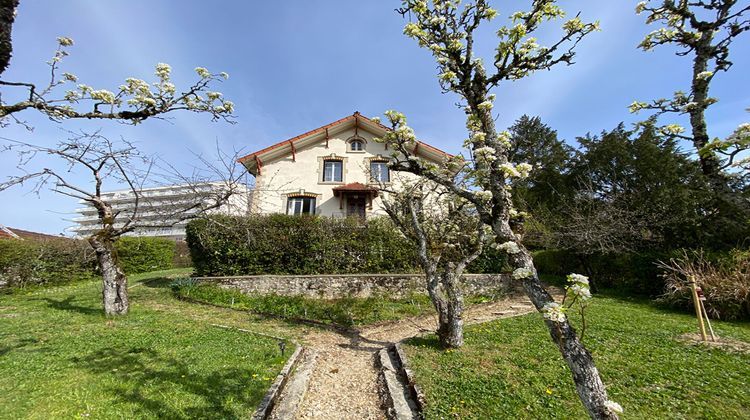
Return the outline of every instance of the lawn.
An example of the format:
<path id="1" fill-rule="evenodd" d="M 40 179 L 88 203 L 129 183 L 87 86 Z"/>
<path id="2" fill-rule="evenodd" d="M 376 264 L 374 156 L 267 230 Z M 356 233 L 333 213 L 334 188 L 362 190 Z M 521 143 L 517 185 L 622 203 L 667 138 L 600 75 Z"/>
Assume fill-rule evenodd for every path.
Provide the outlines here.
<path id="1" fill-rule="evenodd" d="M 182 281 L 176 281 L 173 287 L 176 296 L 189 301 L 205 303 L 233 309 L 268 315 L 285 319 L 303 319 L 346 327 L 355 327 L 396 320 L 403 318 L 436 313 L 427 295 L 415 293 L 409 296 L 400 298 L 392 298 L 384 296 L 377 296 L 365 298 L 345 298 L 328 300 L 298 296 L 263 295 L 246 295 L 237 290 L 222 288 L 214 284 L 202 284 L 186 279 Z M 481 296 L 471 296 L 466 298 L 467 305 L 490 301 L 493 297 Z"/>
<path id="2" fill-rule="evenodd" d="M 0 295 L 0 418 L 216 418 L 246 418 L 250 416 L 291 352 L 282 356 L 276 339 L 236 330 L 214 327 L 212 323 L 274 331 L 275 325 L 224 310 L 181 302 L 171 296 L 166 275 L 187 275 L 190 270 L 181 269 L 131 276 L 131 313 L 124 318 L 108 319 L 102 315 L 99 282 L 89 282 L 48 289 L 39 289 L 23 294 Z"/>
<path id="3" fill-rule="evenodd" d="M 624 405 L 624 418 L 746 418 L 750 412 L 750 355 L 684 344 L 675 339 L 684 333 L 696 331 L 696 320 L 689 315 L 663 311 L 644 301 L 596 297 L 587 313 L 588 328 L 584 342 L 592 352 L 612 400 Z M 446 351 L 439 349 L 434 336 L 413 339 L 404 346 L 418 383 L 425 392 L 427 401 L 426 418 L 585 418 L 568 370 L 537 313 L 468 327 L 466 331 L 466 346 L 460 350 Z M 714 328 L 719 335 L 750 342 L 750 323 L 715 322 Z"/>

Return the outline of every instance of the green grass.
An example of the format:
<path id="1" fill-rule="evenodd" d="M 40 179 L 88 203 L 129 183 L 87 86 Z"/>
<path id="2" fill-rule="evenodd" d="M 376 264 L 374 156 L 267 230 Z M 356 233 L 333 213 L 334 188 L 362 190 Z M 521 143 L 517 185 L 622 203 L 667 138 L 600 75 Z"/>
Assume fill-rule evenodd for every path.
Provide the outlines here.
<path id="1" fill-rule="evenodd" d="M 304 319 L 347 327 L 361 326 L 410 317 L 434 313 L 434 309 L 428 296 L 415 293 L 407 297 L 399 298 L 390 298 L 383 296 L 363 298 L 345 298 L 328 300 L 298 296 L 264 295 L 244 294 L 235 289 L 222 288 L 214 284 L 200 284 L 187 279 L 180 279 L 173 284 L 173 290 L 178 297 L 191 301 L 207 303 L 237 310 L 249 311 L 255 313 L 275 316 L 286 319 Z M 471 296 L 466 299 L 468 305 L 492 301 L 494 297 L 480 296 Z"/>
<path id="2" fill-rule="evenodd" d="M 663 311 L 644 301 L 597 297 L 587 312 L 588 328 L 584 342 L 592 353 L 612 399 L 625 407 L 623 418 L 746 418 L 750 412 L 750 355 L 684 344 L 675 339 L 683 333 L 696 331 L 696 320 L 689 315 Z M 440 350 L 434 336 L 410 340 L 405 348 L 419 384 L 427 396 L 427 418 L 586 418 L 574 388 L 569 372 L 538 313 L 467 327 L 465 348 L 453 351 Z M 718 335 L 750 342 L 750 323 L 714 322 Z"/>
<path id="3" fill-rule="evenodd" d="M 247 295 L 235 290 L 222 288 L 212 284 L 196 284 L 177 282 L 174 289 L 177 296 L 190 300 L 239 310 L 243 310 L 290 319 L 305 319 L 348 327 L 365 325 L 433 312 L 428 296 L 416 294 L 407 298 L 389 299 L 383 297 L 349 298 L 330 300 L 311 298 L 299 296 L 261 295 Z"/>
<path id="4" fill-rule="evenodd" d="M 191 269 L 180 269 L 130 276 L 131 313 L 124 317 L 107 319 L 102 313 L 99 282 L 90 282 L 0 296 L 0 418 L 213 418 L 244 418 L 249 417 L 284 363 L 290 352 L 283 356 L 279 352 L 277 340 L 235 330 L 214 327 L 211 323 L 238 326 L 275 333 L 278 326 L 262 321 L 237 316 L 230 311 L 187 304 L 172 298 L 165 275 L 187 275 Z"/>

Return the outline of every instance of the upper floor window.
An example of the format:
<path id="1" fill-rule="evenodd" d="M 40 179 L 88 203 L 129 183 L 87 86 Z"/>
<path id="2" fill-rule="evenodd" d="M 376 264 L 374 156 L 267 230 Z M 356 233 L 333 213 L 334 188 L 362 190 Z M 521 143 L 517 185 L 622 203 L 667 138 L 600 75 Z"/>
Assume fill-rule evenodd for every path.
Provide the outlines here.
<path id="1" fill-rule="evenodd" d="M 316 202 L 316 198 L 312 197 L 289 197 L 287 203 L 287 214 L 290 215 L 311 214 L 315 214 Z"/>
<path id="2" fill-rule="evenodd" d="M 325 160 L 323 163 L 323 182 L 342 182 L 343 178 L 343 162 L 340 160 Z"/>
<path id="3" fill-rule="evenodd" d="M 361 140 L 356 139 L 351 141 L 350 140 L 349 146 L 350 144 L 350 151 L 364 151 L 364 142 Z"/>
<path id="4" fill-rule="evenodd" d="M 389 172 L 388 163 L 383 161 L 372 161 L 370 164 L 370 170 L 371 180 L 375 182 L 390 182 L 390 176 Z"/>

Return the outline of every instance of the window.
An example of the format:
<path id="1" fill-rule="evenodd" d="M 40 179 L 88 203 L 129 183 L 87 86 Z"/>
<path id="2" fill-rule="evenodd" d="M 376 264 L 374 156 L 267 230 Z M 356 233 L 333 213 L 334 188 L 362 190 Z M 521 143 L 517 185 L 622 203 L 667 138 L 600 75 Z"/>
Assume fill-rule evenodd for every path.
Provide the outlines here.
<path id="1" fill-rule="evenodd" d="M 287 214 L 291 215 L 310 214 L 315 214 L 316 199 L 313 197 L 289 197 L 287 204 Z"/>
<path id="2" fill-rule="evenodd" d="M 352 140 L 350 143 L 350 151 L 364 151 L 364 144 L 362 140 Z"/>
<path id="3" fill-rule="evenodd" d="M 342 182 L 343 178 L 343 162 L 340 160 L 325 160 L 323 167 L 323 182 Z"/>
<path id="4" fill-rule="evenodd" d="M 388 163 L 381 161 L 374 161 L 370 163 L 371 180 L 375 182 L 390 182 Z"/>

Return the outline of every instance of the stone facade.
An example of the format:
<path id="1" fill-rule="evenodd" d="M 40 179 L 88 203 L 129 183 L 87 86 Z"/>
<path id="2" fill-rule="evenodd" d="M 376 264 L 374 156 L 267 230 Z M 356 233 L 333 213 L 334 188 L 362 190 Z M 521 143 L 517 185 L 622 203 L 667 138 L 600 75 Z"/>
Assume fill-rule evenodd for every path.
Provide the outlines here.
<path id="1" fill-rule="evenodd" d="M 391 296 L 396 297 L 404 297 L 414 293 L 426 294 L 424 274 L 352 274 L 350 275 L 318 275 L 304 276 L 282 275 L 221 277 L 209 277 L 195 278 L 201 282 L 211 282 L 227 288 L 235 288 L 247 294 L 275 294 L 287 296 L 302 296 L 329 299 L 348 297 Z M 510 275 L 504 274 L 466 274 L 462 279 L 464 295 L 510 295 L 521 291 L 520 284 L 511 280 Z"/>

